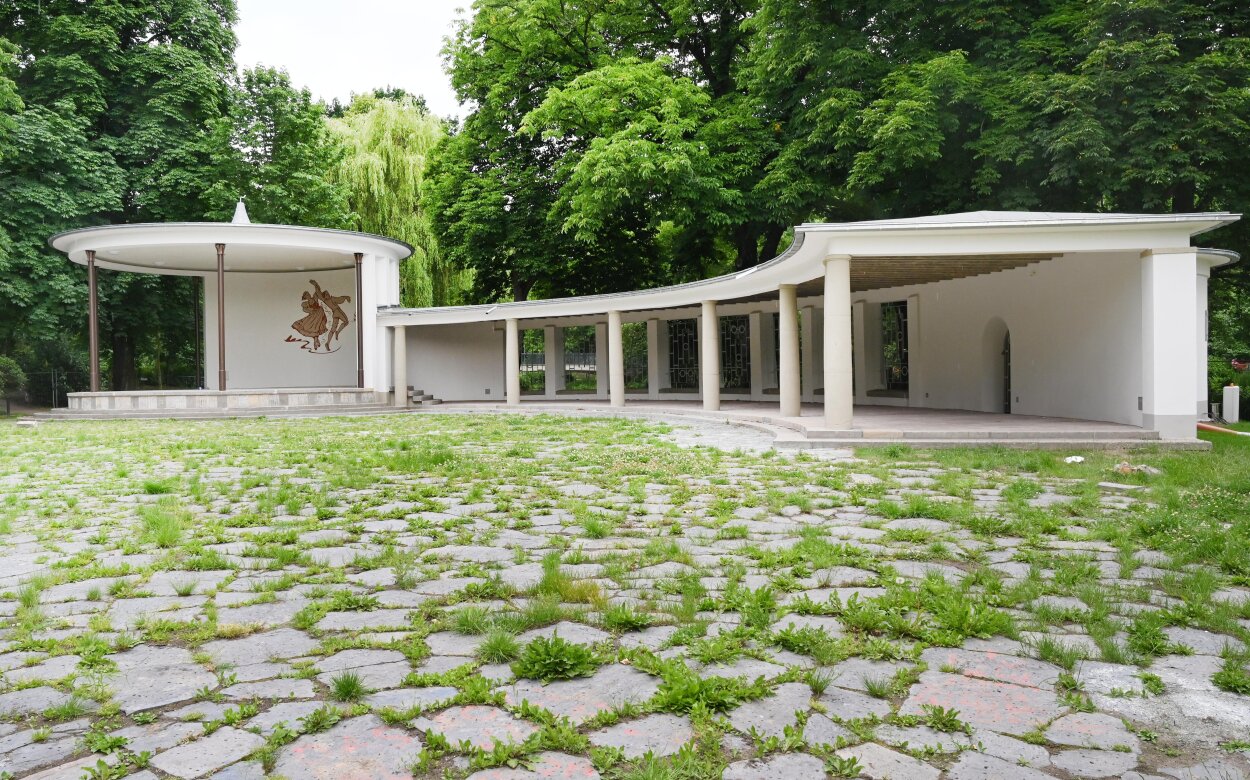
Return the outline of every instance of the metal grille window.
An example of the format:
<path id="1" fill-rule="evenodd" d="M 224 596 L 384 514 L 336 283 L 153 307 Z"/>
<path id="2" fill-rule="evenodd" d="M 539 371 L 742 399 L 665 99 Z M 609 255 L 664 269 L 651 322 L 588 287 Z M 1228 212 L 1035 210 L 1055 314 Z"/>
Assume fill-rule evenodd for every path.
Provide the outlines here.
<path id="1" fill-rule="evenodd" d="M 726 389 L 750 391 L 750 335 L 749 316 L 723 316 L 720 321 L 721 388 Z"/>
<path id="2" fill-rule="evenodd" d="M 887 390 L 907 391 L 909 386 L 907 301 L 895 301 L 881 304 L 882 340 L 882 358 L 883 384 Z"/>
<path id="3" fill-rule="evenodd" d="M 626 389 L 637 390 L 643 390 L 648 389 L 648 372 L 647 327 L 646 323 L 624 323 L 622 330 L 623 359 Z"/>
<path id="4" fill-rule="evenodd" d="M 565 386 L 567 390 L 582 392 L 595 392 L 597 388 L 597 361 L 595 331 L 595 326 L 573 326 L 564 329 L 564 356 Z"/>
<path id="5" fill-rule="evenodd" d="M 544 336 L 545 332 L 541 329 L 529 329 L 521 331 L 520 336 L 521 343 L 520 364 L 519 368 L 521 385 L 523 391 L 541 392 L 545 390 L 545 375 L 546 361 Z"/>
<path id="6" fill-rule="evenodd" d="M 769 367 L 764 378 L 765 388 L 778 388 L 780 372 L 780 336 L 779 331 L 780 317 L 779 313 L 772 313 L 766 316 L 771 317 L 772 331 L 772 359 L 771 364 L 765 361 L 765 365 Z"/>
<path id="7" fill-rule="evenodd" d="M 696 320 L 692 319 L 668 320 L 670 387 L 675 390 L 697 390 L 699 385 L 699 363 Z"/>

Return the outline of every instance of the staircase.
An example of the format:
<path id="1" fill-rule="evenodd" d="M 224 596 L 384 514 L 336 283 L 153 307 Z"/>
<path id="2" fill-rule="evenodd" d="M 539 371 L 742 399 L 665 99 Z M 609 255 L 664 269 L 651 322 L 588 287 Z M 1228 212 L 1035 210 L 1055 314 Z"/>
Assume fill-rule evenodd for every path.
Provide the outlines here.
<path id="1" fill-rule="evenodd" d="M 414 406 L 429 406 L 441 404 L 442 400 L 436 398 L 432 395 L 424 392 L 424 390 L 415 389 L 411 386 L 407 387 L 409 403 Z"/>

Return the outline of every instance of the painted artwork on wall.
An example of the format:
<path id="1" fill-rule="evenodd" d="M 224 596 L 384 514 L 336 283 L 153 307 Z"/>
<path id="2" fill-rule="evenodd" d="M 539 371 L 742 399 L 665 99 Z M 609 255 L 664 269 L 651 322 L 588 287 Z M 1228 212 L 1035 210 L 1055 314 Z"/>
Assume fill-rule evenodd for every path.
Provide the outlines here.
<path id="1" fill-rule="evenodd" d="M 341 334 L 350 323 L 350 318 L 341 305 L 351 301 L 351 296 L 336 296 L 323 289 L 316 280 L 310 280 L 313 290 L 302 292 L 300 304 L 304 316 L 292 323 L 291 327 L 299 335 L 286 337 L 285 342 L 299 344 L 301 349 L 316 354 L 328 354 L 338 351 L 342 344 Z"/>

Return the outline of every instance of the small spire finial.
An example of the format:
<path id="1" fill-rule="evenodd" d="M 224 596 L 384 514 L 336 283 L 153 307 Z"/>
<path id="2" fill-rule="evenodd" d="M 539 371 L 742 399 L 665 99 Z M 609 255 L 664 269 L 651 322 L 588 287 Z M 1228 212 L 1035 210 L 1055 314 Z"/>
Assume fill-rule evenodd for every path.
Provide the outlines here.
<path id="1" fill-rule="evenodd" d="M 237 203 L 235 212 L 232 220 L 232 224 L 250 224 L 250 220 L 243 200 L 241 197 Z"/>

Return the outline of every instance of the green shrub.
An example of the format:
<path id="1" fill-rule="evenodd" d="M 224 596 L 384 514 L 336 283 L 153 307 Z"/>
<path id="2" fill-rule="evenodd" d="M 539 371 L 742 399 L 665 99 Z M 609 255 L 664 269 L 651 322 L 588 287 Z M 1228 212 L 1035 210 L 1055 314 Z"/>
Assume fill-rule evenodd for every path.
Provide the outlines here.
<path id="1" fill-rule="evenodd" d="M 27 378 L 24 372 L 15 360 L 6 356 L 0 356 L 0 396 L 5 402 L 5 413 L 9 413 L 9 399 L 24 390 L 27 384 Z"/>
<path id="2" fill-rule="evenodd" d="M 591 648 L 582 645 L 571 643 L 557 636 L 536 638 L 526 646 L 519 660 L 512 665 L 513 672 L 519 677 L 539 680 L 545 682 L 561 679 L 570 679 L 592 674 L 598 666 L 597 656 Z"/>

